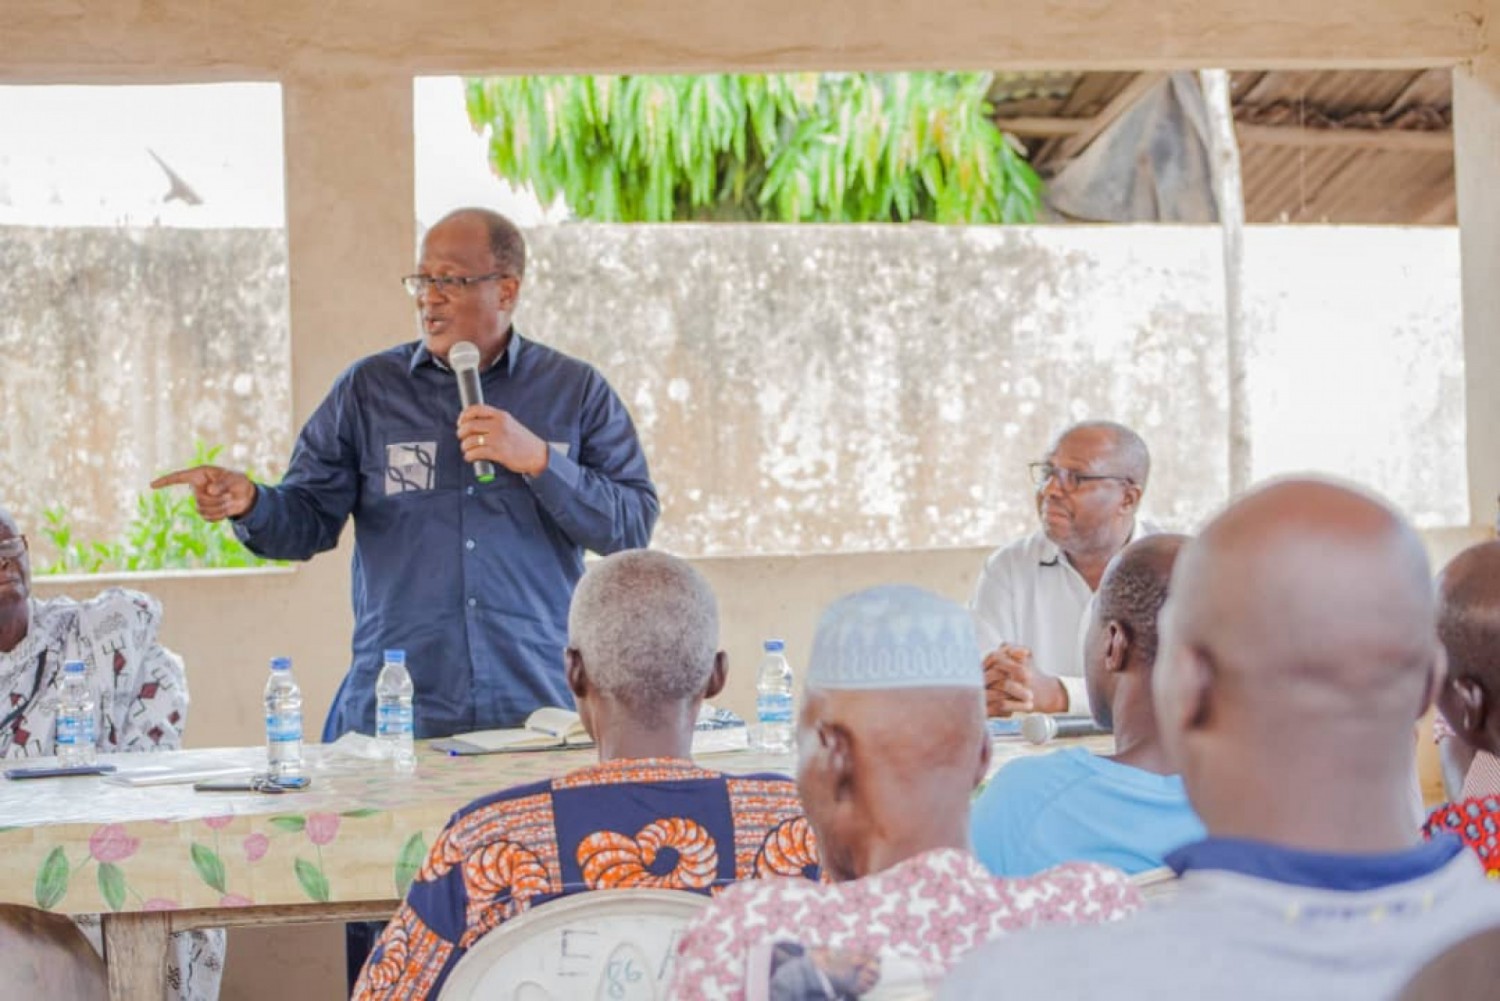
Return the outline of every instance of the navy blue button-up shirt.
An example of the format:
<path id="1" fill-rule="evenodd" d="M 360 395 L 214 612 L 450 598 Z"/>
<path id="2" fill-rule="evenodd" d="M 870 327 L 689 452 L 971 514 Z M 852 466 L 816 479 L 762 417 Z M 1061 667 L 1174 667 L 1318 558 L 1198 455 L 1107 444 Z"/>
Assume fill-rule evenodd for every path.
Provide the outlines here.
<path id="1" fill-rule="evenodd" d="M 302 560 L 334 547 L 348 517 L 354 517 L 352 665 L 329 719 L 331 732 L 373 732 L 376 681 L 385 648 L 404 648 L 415 687 L 415 729 L 420 738 L 519 724 L 538 706 L 573 704 L 562 674 L 567 612 L 588 549 L 602 554 L 647 546 L 660 508 L 631 418 L 617 396 L 593 367 L 512 333 L 506 351 L 481 377 L 486 403 L 508 412 L 551 446 L 548 468 L 534 479 L 497 467 L 494 482 L 480 484 L 463 458 L 455 428 L 461 407 L 454 377 L 417 341 L 360 360 L 343 373 L 300 434 L 281 485 L 258 486 L 256 504 L 234 527 L 246 547 L 267 558 Z"/>

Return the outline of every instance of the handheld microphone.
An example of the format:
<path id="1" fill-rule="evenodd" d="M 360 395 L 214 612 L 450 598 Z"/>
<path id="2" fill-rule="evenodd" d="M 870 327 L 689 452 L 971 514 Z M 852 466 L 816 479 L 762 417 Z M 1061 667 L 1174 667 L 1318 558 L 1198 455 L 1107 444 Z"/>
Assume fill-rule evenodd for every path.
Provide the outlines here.
<path id="1" fill-rule="evenodd" d="M 472 342 L 458 341 L 449 349 L 448 362 L 457 379 L 461 404 L 464 408 L 484 403 L 483 394 L 478 371 L 480 352 Z M 494 464 L 481 458 L 473 463 L 475 478 L 482 483 L 492 482 L 495 476 Z"/>
<path id="2" fill-rule="evenodd" d="M 1099 726 L 1092 718 L 1079 717 L 1059 718 L 1045 713 L 1030 713 L 1021 720 L 1021 733 L 1024 739 L 1031 744 L 1040 745 L 1058 737 L 1067 737 L 1101 735 L 1111 732 Z"/>

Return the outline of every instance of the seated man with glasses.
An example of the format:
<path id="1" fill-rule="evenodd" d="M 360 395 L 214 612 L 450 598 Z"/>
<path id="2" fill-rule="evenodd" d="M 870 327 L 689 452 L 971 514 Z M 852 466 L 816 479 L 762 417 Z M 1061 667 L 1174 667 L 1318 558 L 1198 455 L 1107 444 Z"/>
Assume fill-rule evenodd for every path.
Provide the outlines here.
<path id="1" fill-rule="evenodd" d="M 1061 433 L 1043 460 L 1030 465 L 1042 529 L 995 551 L 985 562 L 970 604 L 983 651 L 988 713 L 995 717 L 1018 712 L 1089 713 L 1081 652 L 1081 627 L 1084 613 L 1110 560 L 1133 539 L 1155 533 L 1157 527 L 1136 518 L 1151 466 L 1145 442 L 1131 429 L 1115 422 L 1092 421 L 1075 424 Z"/>
<path id="2" fill-rule="evenodd" d="M 421 738 L 519 725 L 538 707 L 572 705 L 562 669 L 568 602 L 583 571 L 584 550 L 605 554 L 647 546 L 660 508 L 645 457 L 626 407 L 595 368 L 520 335 L 512 323 L 525 273 L 525 239 L 512 222 L 493 211 L 473 208 L 451 212 L 424 235 L 417 272 L 401 280 L 416 302 L 422 337 L 361 359 L 344 372 L 299 434 L 284 480 L 277 486 L 254 483 L 242 473 L 209 465 L 159 477 L 153 487 L 187 483 L 205 520 L 231 519 L 237 536 L 254 553 L 276 559 L 305 560 L 334 547 L 351 516 L 356 529 L 353 560 L 354 625 L 352 663 L 332 707 L 323 738 L 330 741 L 348 731 L 375 732 L 375 685 L 385 648 L 404 648 L 415 687 L 415 732 Z M 448 352 L 463 341 L 477 348 L 484 404 L 462 407 Z M 483 460 L 494 465 L 494 476 L 480 481 L 473 464 Z"/>
<path id="3" fill-rule="evenodd" d="M 188 703 L 188 689 L 182 660 L 158 642 L 161 604 L 143 593 L 112 587 L 83 602 L 62 596 L 41 601 L 31 594 L 31 570 L 27 542 L 10 513 L 0 507 L 0 758 L 13 759 L 54 754 L 55 721 L 65 661 L 84 661 L 95 702 L 96 747 L 103 752 L 170 750 L 180 748 Z M 218 997 L 225 943 L 223 930 L 202 930 L 174 935 L 167 982 L 178 986 L 173 998 L 210 999 Z M 97 918 L 79 921 L 96 948 L 102 951 Z"/>

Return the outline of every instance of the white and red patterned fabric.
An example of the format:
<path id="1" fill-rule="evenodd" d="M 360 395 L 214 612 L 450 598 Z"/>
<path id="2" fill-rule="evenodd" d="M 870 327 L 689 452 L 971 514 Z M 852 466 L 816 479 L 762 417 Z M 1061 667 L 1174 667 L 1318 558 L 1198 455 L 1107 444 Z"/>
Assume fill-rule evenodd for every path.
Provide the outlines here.
<path id="1" fill-rule="evenodd" d="M 157 635 L 162 608 L 157 600 L 140 592 L 111 588 L 82 603 L 66 597 L 29 601 L 30 624 L 26 635 L 12 651 L 0 652 L 0 716 L 6 719 L 0 730 L 0 758 L 45 756 L 54 753 L 55 719 L 63 665 L 68 660 L 82 660 L 87 666 L 90 686 L 95 696 L 97 747 L 104 752 L 179 749 L 188 705 L 188 691 L 182 659 L 160 645 Z"/>
<path id="2" fill-rule="evenodd" d="M 944 848 L 917 856 L 877 874 L 840 884 L 817 884 L 802 880 L 778 879 L 739 884 L 727 889 L 692 922 L 680 943 L 670 996 L 687 1001 L 745 999 L 750 956 L 764 955 L 766 943 L 793 941 L 809 949 L 835 950 L 869 958 L 909 973 L 914 966 L 923 969 L 930 989 L 969 949 L 1010 932 L 1043 925 L 1093 923 L 1119 919 L 1139 909 L 1141 899 L 1124 874 L 1105 866 L 1073 862 L 1028 878 L 993 878 L 971 854 Z"/>

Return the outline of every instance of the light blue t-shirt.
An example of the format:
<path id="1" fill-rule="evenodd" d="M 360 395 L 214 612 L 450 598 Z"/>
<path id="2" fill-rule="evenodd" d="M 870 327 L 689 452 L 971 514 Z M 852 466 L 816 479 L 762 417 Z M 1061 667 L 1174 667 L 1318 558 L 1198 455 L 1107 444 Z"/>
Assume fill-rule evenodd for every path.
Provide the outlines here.
<path id="1" fill-rule="evenodd" d="M 1162 866 L 1167 852 L 1205 837 L 1205 829 L 1190 806 L 1180 776 L 1164 776 L 1102 758 L 1081 748 L 1067 748 L 1050 754 L 1009 762 L 995 774 L 974 804 L 970 830 L 976 855 L 996 876 L 1028 876 L 1066 861 L 1101 862 L 1132 874 Z"/>

